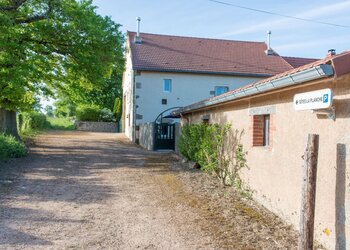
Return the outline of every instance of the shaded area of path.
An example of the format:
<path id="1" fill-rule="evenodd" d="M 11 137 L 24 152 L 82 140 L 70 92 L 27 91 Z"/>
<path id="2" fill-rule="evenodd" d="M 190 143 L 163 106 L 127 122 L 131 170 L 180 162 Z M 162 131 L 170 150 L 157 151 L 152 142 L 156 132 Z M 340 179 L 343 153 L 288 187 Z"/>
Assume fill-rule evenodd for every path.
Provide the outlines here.
<path id="1" fill-rule="evenodd" d="M 207 206 L 213 203 L 213 195 L 216 191 L 200 190 L 207 178 L 201 173 L 169 169 L 170 164 L 177 161 L 174 155 L 146 151 L 132 144 L 121 134 L 74 132 L 51 132 L 37 137 L 28 157 L 10 162 L 0 172 L 0 248 L 29 249 L 103 249 L 107 248 L 120 249 L 279 249 L 293 249 L 295 245 L 295 235 L 277 223 L 273 225 L 252 210 L 252 218 L 246 215 L 247 207 L 238 200 L 236 204 L 226 203 L 222 205 L 231 208 L 225 211 L 221 205 Z"/>

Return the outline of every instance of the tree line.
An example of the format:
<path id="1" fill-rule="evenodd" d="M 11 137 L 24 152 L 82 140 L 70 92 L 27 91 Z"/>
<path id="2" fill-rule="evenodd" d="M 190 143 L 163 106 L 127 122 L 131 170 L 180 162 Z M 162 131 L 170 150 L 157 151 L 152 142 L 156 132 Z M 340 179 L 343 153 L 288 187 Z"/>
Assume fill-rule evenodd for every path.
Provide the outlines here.
<path id="1" fill-rule="evenodd" d="M 16 120 L 16 112 L 30 110 L 37 105 L 39 96 L 48 96 L 57 99 L 57 107 L 63 110 L 74 110 L 75 106 L 91 104 L 113 110 L 116 103 L 120 108 L 121 82 L 124 66 L 123 48 L 124 38 L 119 25 L 109 18 L 97 14 L 91 0 L 0 0 L 0 132 L 5 132 L 17 135 Z"/>

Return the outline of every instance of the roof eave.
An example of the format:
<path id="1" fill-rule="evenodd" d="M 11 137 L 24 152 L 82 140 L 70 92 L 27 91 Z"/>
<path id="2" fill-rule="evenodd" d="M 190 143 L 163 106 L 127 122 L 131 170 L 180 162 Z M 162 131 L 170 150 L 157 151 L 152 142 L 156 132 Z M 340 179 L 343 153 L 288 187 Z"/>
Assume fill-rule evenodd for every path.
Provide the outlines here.
<path id="1" fill-rule="evenodd" d="M 332 66 L 328 64 L 322 64 L 320 65 L 306 69 L 302 71 L 292 73 L 276 79 L 272 79 L 271 81 L 267 81 L 263 83 L 240 89 L 222 97 L 212 100 L 211 99 L 207 100 L 187 106 L 179 110 L 175 111 L 176 113 L 183 114 L 207 107 L 213 106 L 224 103 L 258 94 L 267 92 L 273 90 L 280 89 L 286 87 L 298 85 L 306 82 L 323 78 L 329 77 L 334 75 L 334 71 Z"/>

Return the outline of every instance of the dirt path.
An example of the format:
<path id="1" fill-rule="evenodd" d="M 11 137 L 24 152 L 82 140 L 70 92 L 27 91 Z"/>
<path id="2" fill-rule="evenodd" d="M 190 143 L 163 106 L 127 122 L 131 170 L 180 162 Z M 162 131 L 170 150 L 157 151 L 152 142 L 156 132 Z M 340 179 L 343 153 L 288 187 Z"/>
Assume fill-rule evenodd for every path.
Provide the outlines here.
<path id="1" fill-rule="evenodd" d="M 27 158 L 15 160 L 7 164 L 0 172 L 0 249 L 184 249 L 294 249 L 296 245 L 296 234 L 282 223 L 273 215 L 251 202 L 238 197 L 231 189 L 220 188 L 215 180 L 196 170 L 184 170 L 173 154 L 150 152 L 146 151 L 129 143 L 123 135 L 117 134 L 74 132 L 52 132 L 38 137 Z"/>

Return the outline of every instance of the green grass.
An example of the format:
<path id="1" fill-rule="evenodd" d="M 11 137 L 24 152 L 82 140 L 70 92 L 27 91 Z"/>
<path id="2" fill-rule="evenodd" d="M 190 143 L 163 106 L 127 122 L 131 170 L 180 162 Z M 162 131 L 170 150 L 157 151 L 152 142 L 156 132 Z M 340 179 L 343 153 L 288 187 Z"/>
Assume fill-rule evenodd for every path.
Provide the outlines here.
<path id="1" fill-rule="evenodd" d="M 68 118 L 60 118 L 54 117 L 56 118 L 51 117 L 47 117 L 47 122 L 48 120 L 49 125 L 48 129 L 61 130 L 75 130 L 75 126 L 73 122 Z"/>
<path id="2" fill-rule="evenodd" d="M 18 141 L 12 136 L 7 135 L 3 134 L 0 134 L 0 162 L 6 161 L 7 159 L 12 158 L 18 158 L 27 155 L 27 149 L 24 144 L 24 143 Z"/>
<path id="3" fill-rule="evenodd" d="M 47 122 L 46 123 L 44 128 L 36 129 L 28 128 L 24 130 L 19 131 L 20 136 L 22 140 L 29 144 L 33 142 L 35 136 L 36 136 L 49 130 L 74 130 L 76 129 L 74 123 L 68 118 L 67 118 L 46 117 Z"/>

